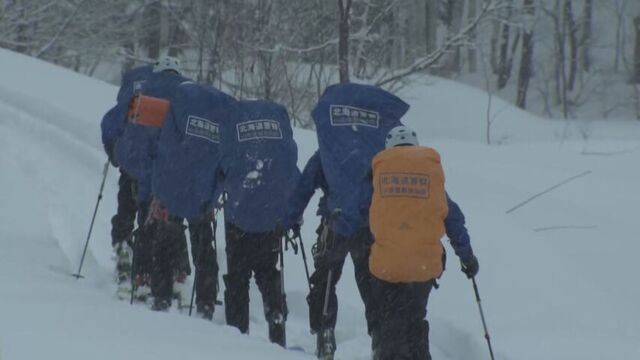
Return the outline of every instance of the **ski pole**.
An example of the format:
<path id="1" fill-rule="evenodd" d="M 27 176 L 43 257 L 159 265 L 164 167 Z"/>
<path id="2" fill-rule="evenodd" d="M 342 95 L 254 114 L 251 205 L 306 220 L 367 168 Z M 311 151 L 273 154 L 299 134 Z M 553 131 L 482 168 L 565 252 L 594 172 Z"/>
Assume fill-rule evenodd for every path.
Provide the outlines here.
<path id="1" fill-rule="evenodd" d="M 208 222 L 204 222 L 204 224 L 198 224 L 197 229 L 198 234 L 196 236 L 198 239 L 198 254 L 197 258 L 194 258 L 195 271 L 194 276 L 190 301 L 189 310 L 188 316 L 191 316 L 192 312 L 194 299 L 195 295 L 196 284 L 198 280 L 198 273 L 200 268 L 201 262 L 204 252 L 204 244 L 205 242 L 203 238 L 200 238 L 201 233 L 202 229 L 200 228 L 206 224 L 208 226 Z"/>
<path id="2" fill-rule="evenodd" d="M 132 249 L 132 261 L 130 273 L 131 290 L 130 299 L 130 305 L 133 305 L 135 294 L 137 290 L 137 284 L 135 278 L 135 269 L 138 265 L 137 264 L 137 249 L 139 241 L 138 235 L 134 233 L 134 239 Z"/>
<path id="3" fill-rule="evenodd" d="M 331 255 L 327 255 L 327 251 L 331 251 L 333 249 L 329 249 L 329 245 L 331 246 L 331 248 L 335 247 L 335 222 L 337 218 L 341 213 L 342 210 L 339 207 L 333 210 L 330 216 L 326 226 L 323 230 L 321 237 L 321 241 L 324 242 L 324 257 Z M 328 308 L 331 288 L 332 286 L 333 269 L 330 267 L 327 276 L 327 283 L 325 289 L 323 308 L 322 315 L 322 322 L 321 320 L 322 332 L 326 329 L 328 318 Z M 331 236 L 332 238 L 331 243 L 332 244 L 327 244 L 328 231 L 331 231 Z"/>
<path id="4" fill-rule="evenodd" d="M 490 337 L 488 331 L 484 315 L 483 309 L 481 305 L 481 300 L 479 294 L 478 287 L 474 277 L 472 277 L 472 281 L 476 299 L 478 306 L 483 326 L 485 334 L 485 336 L 489 349 L 491 359 L 494 360 L 494 355 L 492 350 L 492 346 L 490 341 Z"/>
<path id="5" fill-rule="evenodd" d="M 281 237 L 279 242 L 280 246 L 279 245 L 280 267 L 280 277 L 281 303 L 282 325 L 283 329 L 282 336 L 282 346 L 286 349 L 286 310 L 287 312 L 285 301 L 284 273 L 284 255 L 283 242 L 283 238 Z"/>
<path id="6" fill-rule="evenodd" d="M 303 242 L 301 235 L 298 236 L 300 242 L 300 246 L 302 254 L 303 262 L 304 264 L 307 281 L 308 286 L 309 288 L 310 293 L 311 292 L 311 288 L 309 271 L 308 266 L 306 254 L 304 247 Z"/>
<path id="7" fill-rule="evenodd" d="M 213 227 L 213 244 L 214 256 L 217 266 L 217 234 L 216 236 L 217 230 L 217 213 L 221 210 L 217 209 L 214 216 Z M 215 302 L 214 300 L 215 305 L 223 305 L 222 301 L 218 300 L 217 297 L 220 291 L 218 274 L 216 274 L 216 295 Z"/>
<path id="8" fill-rule="evenodd" d="M 92 231 L 97 213 L 100 201 L 101 201 L 104 187 L 108 171 L 109 165 L 109 160 L 107 160 L 104 165 L 103 172 L 103 176 L 96 204 L 94 210 L 88 233 L 87 237 L 85 242 L 83 251 L 78 270 L 76 274 L 72 274 L 77 280 L 84 277 L 80 274 L 82 269 L 89 242 Z"/>

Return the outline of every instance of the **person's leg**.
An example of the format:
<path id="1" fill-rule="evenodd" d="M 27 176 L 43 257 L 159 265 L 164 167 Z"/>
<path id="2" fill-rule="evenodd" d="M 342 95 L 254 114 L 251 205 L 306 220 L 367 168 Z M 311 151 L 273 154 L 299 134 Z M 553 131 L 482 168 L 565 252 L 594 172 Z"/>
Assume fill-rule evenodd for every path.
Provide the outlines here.
<path id="1" fill-rule="evenodd" d="M 154 220 L 157 232 L 153 242 L 152 253 L 152 265 L 151 287 L 154 298 L 153 310 L 165 310 L 170 307 L 173 294 L 173 286 L 176 263 L 181 250 L 180 242 L 183 241 L 184 231 L 183 219 L 179 217 L 170 216 L 166 219 L 158 219 Z"/>
<path id="2" fill-rule="evenodd" d="M 429 324 L 426 319 L 428 299 L 430 292 L 433 287 L 434 281 L 430 281 L 425 283 L 412 283 L 410 286 L 410 294 L 407 311 L 408 325 L 408 339 L 415 339 L 410 343 L 410 347 L 412 356 L 411 359 L 426 360 L 431 360 L 429 345 Z"/>
<path id="3" fill-rule="evenodd" d="M 227 273 L 223 278 L 225 285 L 225 291 L 224 295 L 225 303 L 226 324 L 236 327 L 243 333 L 248 333 L 249 329 L 249 281 L 251 276 L 250 259 L 254 255 L 249 252 L 251 240 L 251 236 L 232 224 L 227 222 L 225 226 L 226 237 Z"/>
<path id="4" fill-rule="evenodd" d="M 112 245 L 114 249 L 116 262 L 116 278 L 119 285 L 118 296 L 123 298 L 128 297 L 133 256 L 133 242 L 132 235 L 137 209 L 134 187 L 134 180 L 120 169 L 119 188 L 117 198 L 117 211 L 111 220 L 112 227 L 111 232 Z"/>
<path id="5" fill-rule="evenodd" d="M 390 283 L 373 278 L 372 283 L 373 296 L 379 301 L 377 307 L 379 322 L 372 332 L 372 341 L 374 353 L 374 360 L 400 359 L 415 360 L 430 360 L 428 344 L 428 324 L 425 319 L 428 298 L 433 282 L 417 283 Z"/>
<path id="6" fill-rule="evenodd" d="M 336 349 L 334 330 L 337 322 L 338 300 L 336 293 L 336 286 L 342 274 L 344 262 L 348 252 L 347 239 L 336 235 L 328 229 L 320 234 L 316 248 L 324 251 L 314 251 L 314 264 L 315 270 L 310 278 L 311 290 L 307 298 L 309 306 L 309 313 L 311 332 L 317 334 L 317 352 L 319 356 L 333 354 Z"/>
<path id="7" fill-rule="evenodd" d="M 134 188 L 135 180 L 120 169 L 120 175 L 118 183 L 119 187 L 117 198 L 117 213 L 111 218 L 112 230 L 111 228 L 112 246 L 115 247 L 125 241 L 131 242 L 131 237 L 137 210 Z"/>
<path id="8" fill-rule="evenodd" d="M 137 227 L 133 234 L 134 241 L 133 248 L 133 276 L 135 296 L 140 300 L 145 300 L 151 293 L 151 288 L 150 278 L 153 271 L 153 250 L 155 238 L 157 234 L 157 229 L 156 224 L 147 222 L 150 204 L 146 202 L 138 203 L 137 220 Z"/>
<path id="9" fill-rule="evenodd" d="M 195 273 L 196 306 L 198 312 L 204 317 L 209 319 L 213 318 L 214 306 L 217 295 L 218 266 L 216 252 L 212 245 L 213 237 L 213 231 L 209 219 L 191 219 L 189 223 L 191 246 L 194 261 Z"/>
<path id="10" fill-rule="evenodd" d="M 406 342 L 405 338 L 408 334 L 407 330 L 408 328 L 405 308 L 407 307 L 407 284 L 402 284 L 390 283 L 377 279 L 372 279 L 372 291 L 377 300 L 378 306 L 377 307 L 379 323 L 373 328 L 372 336 L 373 360 L 382 360 L 410 359 L 410 349 Z"/>
<path id="11" fill-rule="evenodd" d="M 262 295 L 265 317 L 269 325 L 269 337 L 272 342 L 285 346 L 285 324 L 287 316 L 286 295 L 285 297 L 281 276 L 281 272 L 277 266 L 279 259 L 282 238 L 274 232 L 262 233 L 258 235 L 255 243 L 253 267 L 256 283 Z"/>
<path id="12" fill-rule="evenodd" d="M 372 276 L 369 270 L 369 256 L 373 238 L 368 228 L 363 229 L 354 236 L 350 238 L 350 252 L 354 267 L 354 273 L 357 286 L 361 297 L 365 306 L 365 317 L 367 322 L 368 334 L 371 334 L 373 329 L 377 323 L 377 314 L 375 298 L 372 293 Z"/>

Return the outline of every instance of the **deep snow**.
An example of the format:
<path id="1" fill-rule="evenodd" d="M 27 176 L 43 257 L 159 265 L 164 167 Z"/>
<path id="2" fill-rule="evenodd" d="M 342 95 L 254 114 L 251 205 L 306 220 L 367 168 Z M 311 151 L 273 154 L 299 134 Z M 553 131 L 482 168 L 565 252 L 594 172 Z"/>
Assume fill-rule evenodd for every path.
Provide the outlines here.
<path id="1" fill-rule="evenodd" d="M 591 122 L 543 120 L 493 98 L 492 137 L 499 145 L 485 146 L 487 94 L 447 80 L 430 78 L 405 90 L 402 95 L 412 106 L 405 122 L 417 129 L 421 141 L 441 151 L 449 193 L 466 213 L 473 246 L 481 264 L 478 282 L 495 353 L 499 359 L 640 359 L 640 293 L 635 268 L 638 251 L 637 208 L 640 204 L 639 140 L 640 126 L 637 122 Z M 132 307 L 114 298 L 109 220 L 116 207 L 117 171 L 111 167 L 83 272 L 86 278 L 78 281 L 68 275 L 76 271 L 95 202 L 105 160 L 99 140 L 99 120 L 115 100 L 116 87 L 15 53 L 0 50 L 3 74 L 0 86 L 0 278 L 0 359 L 4 360 L 53 358 L 69 360 L 100 359 L 304 359 L 302 352 L 284 350 L 268 343 L 258 290 L 251 288 L 251 336 L 243 336 L 224 324 L 223 308 L 217 308 L 213 324 L 178 313 L 154 313 L 140 305 Z M 431 346 L 434 359 L 489 359 L 471 283 L 461 273 L 451 250 L 440 289 L 431 294 L 428 316 L 431 322 Z M 338 288 L 340 307 L 337 329 L 338 359 L 368 359 L 371 353 L 362 308 L 349 259 Z M 289 252 L 286 257 L 285 280 L 291 314 L 288 324 L 288 343 L 312 351 L 315 339 L 308 333 L 305 277 L 300 256 Z M 301 168 L 317 146 L 314 132 L 296 131 Z M 308 251 L 314 238 L 316 196 L 306 212 L 303 234 Z M 507 210 L 550 187 L 587 170 L 591 172 L 537 198 L 507 215 Z M 223 233 L 218 229 L 220 273 L 226 272 Z"/>

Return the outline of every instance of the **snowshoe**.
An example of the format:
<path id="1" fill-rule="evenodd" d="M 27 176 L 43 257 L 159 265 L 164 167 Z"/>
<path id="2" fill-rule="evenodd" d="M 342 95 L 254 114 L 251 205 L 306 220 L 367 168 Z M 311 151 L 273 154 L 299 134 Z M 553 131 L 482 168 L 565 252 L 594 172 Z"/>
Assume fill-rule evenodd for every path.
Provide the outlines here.
<path id="1" fill-rule="evenodd" d="M 317 355 L 318 359 L 325 360 L 333 360 L 336 348 L 336 344 L 335 339 L 334 330 L 329 328 L 322 331 L 317 334 Z"/>
<path id="2" fill-rule="evenodd" d="M 116 292 L 116 297 L 120 300 L 126 300 L 130 299 L 131 293 L 131 284 L 128 282 L 124 282 L 126 283 L 119 284 L 117 289 Z"/>
<path id="3" fill-rule="evenodd" d="M 174 275 L 173 288 L 173 298 L 177 301 L 179 309 L 180 308 L 188 307 L 190 302 L 190 290 L 187 285 L 187 272 L 180 271 Z"/>
<path id="4" fill-rule="evenodd" d="M 123 242 L 118 243 L 114 248 L 116 264 L 116 280 L 118 284 L 121 284 L 129 282 L 131 271 L 132 261 L 133 255 L 133 251 L 126 241 L 121 241 Z"/>
<path id="5" fill-rule="evenodd" d="M 118 286 L 116 292 L 116 297 L 121 300 L 129 299 L 131 294 L 131 283 L 130 278 L 131 272 L 133 251 L 126 241 L 121 241 L 114 248 L 114 254 L 113 258 L 116 262 L 115 275 L 115 280 Z"/>

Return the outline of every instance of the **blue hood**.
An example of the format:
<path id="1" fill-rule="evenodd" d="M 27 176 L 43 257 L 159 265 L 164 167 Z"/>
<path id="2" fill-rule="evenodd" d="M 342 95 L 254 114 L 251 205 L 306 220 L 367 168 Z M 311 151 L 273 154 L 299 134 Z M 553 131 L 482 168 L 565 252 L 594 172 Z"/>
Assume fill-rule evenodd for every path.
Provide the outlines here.
<path id="1" fill-rule="evenodd" d="M 229 122 L 223 126 L 223 145 L 224 151 L 222 163 L 224 175 L 224 184 L 227 197 L 225 204 L 225 219 L 247 232 L 264 232 L 273 231 L 278 224 L 284 226 L 287 207 L 287 201 L 300 173 L 297 167 L 297 146 L 294 140 L 288 115 L 285 107 L 270 101 L 239 101 L 244 117 L 235 123 Z"/>
<path id="2" fill-rule="evenodd" d="M 356 84 L 338 84 L 327 87 L 311 114 L 316 126 L 322 168 L 330 190 L 327 202 L 328 209 L 332 212 L 336 209 L 341 209 L 341 215 L 336 218 L 334 229 L 339 235 L 348 236 L 368 225 L 366 215 L 359 212 L 364 194 L 362 190 L 369 180 L 367 177 L 372 159 L 378 152 L 384 149 L 385 137 L 393 127 L 401 125 L 400 118 L 409 110 L 409 105 L 394 95 L 378 87 Z"/>
<path id="3" fill-rule="evenodd" d="M 109 145 L 116 141 L 117 138 L 121 136 L 126 122 L 126 116 L 129 102 L 136 91 L 136 89 L 140 89 L 142 85 L 152 74 L 152 65 L 144 65 L 146 66 L 137 67 L 124 74 L 122 80 L 117 97 L 117 104 L 107 112 L 104 116 L 101 123 L 102 137 L 102 141 L 104 145 Z"/>
<path id="4" fill-rule="evenodd" d="M 160 133 L 160 129 L 126 122 L 122 136 L 116 141 L 115 153 L 117 161 L 123 170 L 138 181 L 138 194 L 137 196 L 139 201 L 146 201 L 150 200 L 151 192 L 151 183 L 152 163 L 155 156 L 156 143 Z M 141 89 L 141 94 L 169 100 L 171 101 L 178 85 L 189 80 L 175 73 L 167 71 L 157 73 L 153 73 L 149 79 L 142 84 Z"/>
<path id="5" fill-rule="evenodd" d="M 154 164 L 152 184 L 153 193 L 168 210 L 171 214 L 187 218 L 194 218 L 202 215 L 215 204 L 215 195 L 219 185 L 217 176 L 221 157 L 220 140 L 220 124 L 224 122 L 236 122 L 240 115 L 236 99 L 212 87 L 186 83 L 179 86 L 171 103 L 171 107 L 163 125 L 157 146 L 157 154 Z"/>

